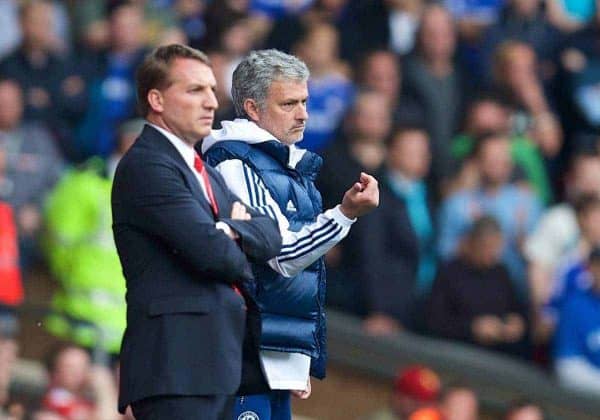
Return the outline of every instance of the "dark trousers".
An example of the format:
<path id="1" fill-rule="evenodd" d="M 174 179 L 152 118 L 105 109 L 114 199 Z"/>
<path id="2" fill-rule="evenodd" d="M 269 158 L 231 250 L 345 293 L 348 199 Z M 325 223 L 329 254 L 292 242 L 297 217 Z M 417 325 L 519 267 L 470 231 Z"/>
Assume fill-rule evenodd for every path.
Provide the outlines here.
<path id="1" fill-rule="evenodd" d="M 233 396 L 162 396 L 148 398 L 135 402 L 131 404 L 132 410 L 136 420 L 230 420 L 235 399 Z"/>

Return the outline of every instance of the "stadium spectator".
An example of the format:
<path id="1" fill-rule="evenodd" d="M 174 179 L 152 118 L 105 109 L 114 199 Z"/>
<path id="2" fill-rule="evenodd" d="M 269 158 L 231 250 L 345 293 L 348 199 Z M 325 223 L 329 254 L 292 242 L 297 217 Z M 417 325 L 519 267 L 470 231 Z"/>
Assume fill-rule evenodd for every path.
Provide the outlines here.
<path id="1" fill-rule="evenodd" d="M 426 124 L 431 140 L 432 158 L 432 178 L 436 184 L 450 173 L 450 144 L 459 124 L 464 100 L 468 95 L 461 71 L 453 60 L 457 41 L 457 37 L 453 21 L 448 11 L 438 5 L 429 5 L 423 13 L 422 22 L 418 32 L 416 54 L 408 57 L 405 62 L 404 79 L 407 94 L 414 98 L 419 103 L 427 117 Z"/>
<path id="2" fill-rule="evenodd" d="M 477 186 L 457 191 L 446 198 L 441 207 L 439 221 L 439 253 L 445 260 L 459 254 L 460 241 L 464 233 L 476 219 L 483 215 L 493 216 L 500 224 L 504 240 L 502 260 L 509 270 L 517 292 L 522 301 L 526 301 L 528 294 L 528 286 L 526 280 L 526 265 L 521 253 L 521 240 L 532 231 L 541 213 L 542 208 L 540 202 L 531 191 L 515 184 L 510 181 L 513 165 L 510 153 L 510 141 L 505 135 L 491 134 L 478 139 L 474 153 L 475 164 L 481 181 Z"/>
<path id="3" fill-rule="evenodd" d="M 345 50 L 348 55 L 343 57 L 357 63 L 365 53 L 372 50 L 388 49 L 399 55 L 410 53 L 417 41 L 416 33 L 419 26 L 425 1 L 421 0 L 378 0 L 373 2 L 358 2 L 351 12 L 347 26 L 353 30 L 343 34 L 349 46 L 354 48 Z"/>
<path id="4" fill-rule="evenodd" d="M 366 54 L 358 71 L 358 78 L 359 88 L 371 90 L 386 98 L 393 114 L 393 120 L 396 125 L 424 125 L 426 120 L 424 111 L 420 105 L 411 97 L 403 92 L 402 87 L 402 73 L 399 59 L 395 54 L 387 50 L 376 50 Z"/>
<path id="5" fill-rule="evenodd" d="M 548 301 L 552 290 L 553 278 L 556 271 L 558 262 L 575 251 L 580 243 L 580 232 L 574 207 L 574 203 L 580 200 L 581 196 L 596 194 L 600 194 L 600 159 L 596 153 L 579 153 L 572 158 L 566 178 L 565 193 L 565 201 L 546 210 L 541 216 L 534 230 L 527 236 L 523 247 L 525 256 L 528 262 L 528 278 L 531 294 L 530 298 L 533 306 L 538 310 L 542 304 Z"/>
<path id="6" fill-rule="evenodd" d="M 19 4 L 18 0 L 8 0 L 0 3 L 0 25 L 3 29 L 3 35 L 0 41 L 0 60 L 10 53 L 19 45 L 22 36 L 19 21 Z"/>
<path id="7" fill-rule="evenodd" d="M 488 26 L 496 22 L 501 15 L 502 7 L 506 1 L 502 0 L 444 0 L 442 3 L 448 8 L 457 24 L 462 37 L 466 40 L 471 42 L 477 40 Z"/>
<path id="8" fill-rule="evenodd" d="M 24 3 L 20 13 L 20 21 L 23 38 L 21 44 L 15 51 L 0 62 L 0 76 L 17 81 L 23 91 L 24 109 L 24 121 L 45 122 L 57 135 L 60 147 L 70 158 L 76 156 L 73 146 L 72 129 L 82 117 L 85 110 L 87 98 L 85 80 L 73 60 L 59 56 L 56 52 L 56 43 L 58 42 L 53 33 L 54 17 L 52 1 L 38 0 Z"/>
<path id="9" fill-rule="evenodd" d="M 47 330 L 58 337 L 72 341 L 94 352 L 97 359 L 107 359 L 110 354 L 114 359 L 118 356 L 126 318 L 125 295 L 125 282 L 112 235 L 111 224 L 110 195 L 113 177 L 118 162 L 141 132 L 144 124 L 140 119 L 121 124 L 117 148 L 105 162 L 95 157 L 79 168 L 66 172 L 56 187 L 49 195 L 46 205 L 45 214 L 47 231 L 46 252 L 50 268 L 59 285 L 52 300 L 52 311 L 45 323 Z"/>
<path id="10" fill-rule="evenodd" d="M 542 156 L 537 145 L 527 137 L 512 133 L 510 114 L 511 110 L 509 106 L 493 95 L 482 95 L 470 103 L 465 114 L 465 122 L 463 132 L 453 139 L 451 147 L 452 158 L 461 164 L 461 171 L 473 171 L 473 162 L 467 162 L 478 138 L 491 133 L 502 133 L 510 135 L 510 152 L 515 165 L 512 178 L 516 180 L 523 180 L 532 187 L 541 201 L 547 203 L 551 201 L 552 195 L 551 187 Z"/>
<path id="11" fill-rule="evenodd" d="M 23 299 L 23 288 L 21 282 L 21 275 L 18 258 L 18 252 L 17 231 L 11 207 L 5 203 L 0 202 L 0 323 L 0 410 L 8 401 L 9 384 L 13 365 L 17 356 L 18 345 L 16 339 L 18 327 L 18 319 L 15 311 Z"/>
<path id="12" fill-rule="evenodd" d="M 450 386 L 446 386 L 441 396 L 440 407 L 444 420 L 475 420 L 479 419 L 479 402 L 477 396 L 473 390 L 463 385 L 452 385 Z"/>
<path id="13" fill-rule="evenodd" d="M 558 28 L 565 32 L 572 32 L 585 27 L 587 23 L 597 17 L 597 4 L 595 0 L 550 0 L 546 2 L 546 7 L 549 20 Z"/>
<path id="14" fill-rule="evenodd" d="M 514 128 L 517 134 L 521 134 L 535 141 L 546 158 L 552 158 L 559 152 L 562 144 L 562 130 L 545 92 L 544 87 L 537 71 L 537 57 L 531 46 L 522 42 L 509 40 L 499 45 L 494 55 L 492 74 L 494 82 L 494 87 L 499 94 L 505 97 L 515 111 L 512 116 L 516 121 Z"/>
<path id="15" fill-rule="evenodd" d="M 46 194 L 52 187 L 59 177 L 63 167 L 63 160 L 55 146 L 54 141 L 49 131 L 40 123 L 26 123 L 22 122 L 23 98 L 21 90 L 16 82 L 4 79 L 0 81 L 0 154 L 4 155 L 0 167 L 0 200 L 9 204 L 13 209 L 18 231 L 22 267 L 28 267 L 34 257 L 37 238 L 42 223 L 40 210 Z"/>
<path id="16" fill-rule="evenodd" d="M 428 304 L 427 322 L 430 331 L 437 336 L 473 343 L 487 348 L 520 356 L 527 356 L 526 323 L 526 310 L 519 300 L 508 271 L 501 261 L 503 237 L 499 223 L 491 217 L 485 216 L 475 221 L 464 241 L 460 255 L 441 266 L 436 277 Z"/>
<path id="17" fill-rule="evenodd" d="M 42 410 L 59 415 L 65 420 L 116 420 L 121 417 L 117 412 L 117 391 L 113 376 L 108 368 L 92 365 L 89 355 L 82 349 L 75 346 L 69 345 L 61 348 L 51 355 L 49 362 L 50 383 L 42 402 Z"/>
<path id="18" fill-rule="evenodd" d="M 554 342 L 554 366 L 561 384 L 569 388 L 596 395 L 600 395 L 600 310 L 600 249 L 595 247 L 587 260 L 588 269 L 591 275 L 592 285 L 588 290 L 577 292 L 568 296 L 561 313 Z"/>
<path id="19" fill-rule="evenodd" d="M 296 54 L 306 63 L 311 73 L 308 86 L 310 94 L 310 99 L 307 104 L 307 110 L 310 116 L 308 120 L 302 143 L 302 147 L 314 152 L 318 152 L 327 148 L 334 138 L 335 132 L 352 103 L 354 95 L 354 86 L 349 77 L 350 69 L 338 57 L 338 35 L 334 27 L 325 23 L 319 23 L 307 28 L 306 34 L 302 37 L 295 49 Z"/>
<path id="20" fill-rule="evenodd" d="M 86 115 L 78 130 L 78 145 L 79 152 L 84 158 L 94 154 L 105 158 L 111 153 L 115 146 L 118 125 L 135 114 L 135 104 L 134 71 L 143 58 L 145 51 L 143 33 L 143 9 L 135 3 L 120 2 L 110 9 L 109 20 L 109 29 L 110 43 L 108 49 L 95 57 L 87 57 L 86 66 L 86 73 L 89 80 L 89 92 L 90 100 Z"/>
<path id="21" fill-rule="evenodd" d="M 324 208 L 330 208 L 336 205 L 339 199 L 345 192 L 343 186 L 353 182 L 357 173 L 363 172 L 377 174 L 383 165 L 386 152 L 385 141 L 391 130 L 391 113 L 386 100 L 376 93 L 367 91 L 358 94 L 352 109 L 346 119 L 341 135 L 324 154 L 324 164 L 317 180 L 317 186 L 322 195 Z M 361 228 L 357 227 L 363 222 L 359 219 L 343 243 L 329 251 L 326 261 L 330 270 L 327 283 L 328 291 L 328 303 L 353 313 L 365 314 L 359 286 L 361 280 L 357 275 L 362 257 L 360 253 L 362 246 L 354 236 Z"/>
<path id="22" fill-rule="evenodd" d="M 544 13 L 542 0 L 509 0 L 505 4 L 499 19 L 485 33 L 482 47 L 484 64 L 486 68 L 486 75 L 490 72 L 493 54 L 497 47 L 505 41 L 512 40 L 520 41 L 530 46 L 538 57 L 539 65 L 543 70 L 541 76 L 545 81 L 556 74 L 557 70 L 556 63 L 563 38 L 561 34 L 547 19 Z"/>
<path id="23" fill-rule="evenodd" d="M 387 145 L 386 164 L 380 176 L 380 207 L 365 217 L 364 223 L 359 224 L 355 239 L 360 255 L 358 278 L 364 292 L 367 315 L 363 325 L 367 333 L 377 335 L 391 334 L 402 327 L 413 329 L 417 327 L 415 314 L 418 304 L 429 292 L 435 271 L 434 230 L 430 194 L 424 180 L 429 170 L 430 161 L 429 140 L 425 131 L 416 127 L 405 127 L 395 131 Z"/>
<path id="24" fill-rule="evenodd" d="M 600 244 L 600 197 L 596 194 L 582 196 L 575 202 L 574 207 L 580 234 L 574 249 L 562 256 L 557 265 L 557 269 L 551 287 L 551 295 L 546 301 L 542 302 L 544 306 L 539 320 L 540 324 L 538 327 L 541 338 L 547 338 L 554 329 L 559 319 L 565 303 L 574 292 L 589 290 L 594 282 L 590 275 L 587 261 L 591 251 Z"/>
<path id="25" fill-rule="evenodd" d="M 420 419 L 437 420 L 442 418 L 441 413 L 438 407 L 438 403 L 441 391 L 441 381 L 438 375 L 434 371 L 427 367 L 419 365 L 411 365 L 403 368 L 398 371 L 394 381 L 394 387 L 390 407 L 367 416 L 364 420 L 389 420 Z"/>
<path id="26" fill-rule="evenodd" d="M 505 415 L 504 420 L 544 420 L 545 416 L 543 411 L 540 406 L 533 402 L 525 399 L 512 402 Z"/>

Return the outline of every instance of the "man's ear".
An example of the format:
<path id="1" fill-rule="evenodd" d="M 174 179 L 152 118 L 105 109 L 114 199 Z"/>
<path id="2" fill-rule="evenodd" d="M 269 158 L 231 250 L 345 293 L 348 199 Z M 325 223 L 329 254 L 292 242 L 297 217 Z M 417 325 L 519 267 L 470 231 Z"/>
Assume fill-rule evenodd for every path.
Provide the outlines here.
<path id="1" fill-rule="evenodd" d="M 154 112 L 159 112 L 159 113 L 163 112 L 164 108 L 164 104 L 163 97 L 162 93 L 157 89 L 151 89 L 147 95 L 147 100 L 150 107 Z"/>
<path id="2" fill-rule="evenodd" d="M 247 98 L 244 102 L 243 106 L 246 114 L 250 119 L 251 120 L 255 122 L 259 121 L 259 110 L 258 105 L 255 100 Z"/>

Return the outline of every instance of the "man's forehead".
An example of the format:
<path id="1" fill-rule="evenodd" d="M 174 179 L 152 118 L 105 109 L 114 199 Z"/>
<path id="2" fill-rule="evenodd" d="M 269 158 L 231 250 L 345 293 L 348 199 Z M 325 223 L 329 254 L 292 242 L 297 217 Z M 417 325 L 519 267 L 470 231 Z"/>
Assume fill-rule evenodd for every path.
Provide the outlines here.
<path id="1" fill-rule="evenodd" d="M 308 96 L 308 86 L 306 80 L 302 81 L 285 79 L 279 79 L 272 82 L 269 89 L 269 95 L 274 95 L 280 97 L 304 97 Z"/>
<path id="2" fill-rule="evenodd" d="M 172 63 L 169 73 L 169 78 L 173 84 L 179 82 L 189 84 L 216 85 L 216 80 L 212 70 L 208 65 L 198 60 L 182 58 L 178 58 Z"/>

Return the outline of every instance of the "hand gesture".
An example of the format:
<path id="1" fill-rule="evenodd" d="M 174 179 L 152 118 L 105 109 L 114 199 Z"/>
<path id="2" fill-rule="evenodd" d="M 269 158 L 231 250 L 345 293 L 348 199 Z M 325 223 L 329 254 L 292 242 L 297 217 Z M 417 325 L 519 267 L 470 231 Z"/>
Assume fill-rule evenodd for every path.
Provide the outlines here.
<path id="1" fill-rule="evenodd" d="M 251 220 L 251 216 L 247 211 L 246 207 L 242 204 L 237 201 L 233 203 L 231 214 L 231 219 L 236 220 Z"/>
<path id="2" fill-rule="evenodd" d="M 356 182 L 344 195 L 340 209 L 345 216 L 351 219 L 359 217 L 371 211 L 379 205 L 379 192 L 377 179 L 361 171 L 359 182 Z"/>

